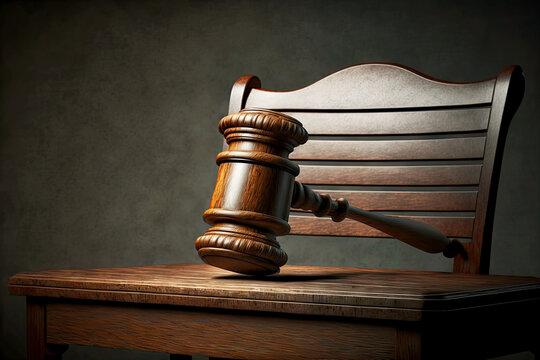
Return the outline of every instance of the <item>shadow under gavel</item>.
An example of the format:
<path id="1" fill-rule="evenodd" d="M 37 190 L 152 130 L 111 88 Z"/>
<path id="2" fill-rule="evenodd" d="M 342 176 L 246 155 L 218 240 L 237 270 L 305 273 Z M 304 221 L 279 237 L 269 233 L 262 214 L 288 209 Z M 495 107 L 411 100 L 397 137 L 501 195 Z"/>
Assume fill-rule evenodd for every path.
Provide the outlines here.
<path id="1" fill-rule="evenodd" d="M 203 215 L 203 219 L 213 227 L 196 240 L 195 246 L 201 259 L 208 264 L 234 272 L 253 275 L 265 275 L 278 272 L 280 267 L 286 263 L 287 257 L 275 237 L 288 234 L 291 228 L 287 222 L 291 207 L 311 211 L 317 216 L 329 216 L 338 223 L 346 218 L 362 222 L 412 246 L 430 253 L 442 252 L 446 257 L 455 257 L 458 253 L 467 256 L 460 241 L 449 239 L 442 233 L 428 225 L 408 219 L 392 217 L 354 208 L 344 199 L 333 200 L 327 195 L 317 193 L 293 179 L 299 174 L 299 166 L 287 158 L 294 148 L 308 140 L 308 134 L 299 121 L 282 113 L 263 109 L 247 109 L 224 117 L 219 124 L 219 130 L 225 137 L 230 149 L 220 153 L 216 159 L 219 168 L 216 185 L 209 208 Z"/>

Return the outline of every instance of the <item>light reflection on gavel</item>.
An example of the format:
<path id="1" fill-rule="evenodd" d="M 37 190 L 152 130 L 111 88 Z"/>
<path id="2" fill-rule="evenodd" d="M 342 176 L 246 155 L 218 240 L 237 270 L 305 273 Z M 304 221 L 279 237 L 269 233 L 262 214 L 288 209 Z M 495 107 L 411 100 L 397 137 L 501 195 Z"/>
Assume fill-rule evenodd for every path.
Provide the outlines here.
<path id="1" fill-rule="evenodd" d="M 288 234 L 291 228 L 287 222 L 291 207 L 311 211 L 317 216 L 329 216 L 338 223 L 346 218 L 362 222 L 412 246 L 430 253 L 442 252 L 446 257 L 453 257 L 459 253 L 465 256 L 463 246 L 456 240 L 450 240 L 445 235 L 428 225 L 416 221 L 384 215 L 354 208 L 344 199 L 333 200 L 327 195 L 317 193 L 293 179 L 299 174 L 299 166 L 287 158 L 295 147 L 308 141 L 308 134 L 299 121 L 282 113 L 261 109 L 248 109 L 223 117 L 219 124 L 219 130 L 225 137 L 230 149 L 220 153 L 216 159 L 219 168 L 216 185 L 209 208 L 203 215 L 204 221 L 213 226 L 202 236 L 197 239 L 195 245 L 202 260 L 211 265 L 238 273 L 254 275 L 265 275 L 278 272 L 280 267 L 286 263 L 287 257 L 275 237 Z"/>

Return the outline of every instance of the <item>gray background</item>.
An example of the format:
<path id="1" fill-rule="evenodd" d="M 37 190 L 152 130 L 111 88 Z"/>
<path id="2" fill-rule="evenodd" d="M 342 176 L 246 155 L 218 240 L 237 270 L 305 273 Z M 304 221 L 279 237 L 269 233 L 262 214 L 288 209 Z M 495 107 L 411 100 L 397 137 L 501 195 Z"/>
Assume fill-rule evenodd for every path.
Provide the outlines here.
<path id="1" fill-rule="evenodd" d="M 190 262 L 200 262 L 192 243 L 207 228 L 200 216 L 208 206 L 217 171 L 214 160 L 223 141 L 216 124 L 227 111 L 230 88 L 239 75 L 257 74 L 267 89 L 286 90 L 302 87 L 345 66 L 372 61 L 402 63 L 437 78 L 458 81 L 475 81 L 495 76 L 505 66 L 516 63 L 524 68 L 527 84 L 524 100 L 510 127 L 504 159 L 495 221 L 491 273 L 540 276 L 540 214 L 539 177 L 540 162 L 539 89 L 539 11 L 534 1 L 357 1 L 296 1 L 201 1 L 49 2 L 6 2 L 2 8 L 1 193 L 2 214 L 1 271 L 1 346 L 3 359 L 24 358 L 25 299 L 8 295 L 6 284 L 8 277 L 20 271 L 62 268 L 110 267 Z M 281 241 L 293 264 L 451 270 L 451 262 L 438 255 L 426 255 L 394 240 L 323 238 L 285 238 Z M 74 347 L 69 350 L 65 358 L 167 358 L 163 355 Z"/>

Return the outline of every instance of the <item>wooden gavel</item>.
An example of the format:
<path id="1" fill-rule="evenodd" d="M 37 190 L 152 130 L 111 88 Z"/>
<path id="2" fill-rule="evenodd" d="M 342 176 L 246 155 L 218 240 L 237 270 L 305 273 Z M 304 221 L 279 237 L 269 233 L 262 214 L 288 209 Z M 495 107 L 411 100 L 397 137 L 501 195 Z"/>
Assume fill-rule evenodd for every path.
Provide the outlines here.
<path id="1" fill-rule="evenodd" d="M 317 216 L 330 216 L 336 223 L 348 218 L 362 222 L 412 246 L 431 253 L 443 252 L 445 256 L 451 257 L 464 252 L 463 246 L 456 240 L 451 240 L 437 230 L 425 224 L 407 219 L 381 215 L 351 207 L 345 199 L 332 200 L 329 195 L 319 194 L 294 179 L 300 172 L 299 166 L 287 158 L 294 148 L 308 140 L 308 133 L 299 121 L 282 113 L 263 109 L 246 109 L 224 117 L 219 123 L 219 131 L 225 136 L 229 149 L 218 154 L 216 161 L 219 167 L 216 185 L 209 209 L 203 213 L 203 220 L 213 226 L 202 236 L 197 239 L 195 245 L 202 260 L 211 265 L 239 273 L 255 275 L 264 275 L 278 272 L 280 267 L 286 263 L 287 256 L 280 246 L 275 236 L 289 234 L 290 227 L 287 221 L 291 207 L 311 211 Z"/>

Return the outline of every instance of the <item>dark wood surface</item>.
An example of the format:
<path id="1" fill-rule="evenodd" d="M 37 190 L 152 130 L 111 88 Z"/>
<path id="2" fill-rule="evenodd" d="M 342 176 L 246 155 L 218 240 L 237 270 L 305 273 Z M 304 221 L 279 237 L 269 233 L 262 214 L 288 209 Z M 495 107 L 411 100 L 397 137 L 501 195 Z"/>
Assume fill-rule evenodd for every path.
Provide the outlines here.
<path id="1" fill-rule="evenodd" d="M 349 111 L 327 112 L 283 111 L 287 114 L 299 120 L 307 130 L 310 135 L 400 135 L 445 133 L 469 133 L 487 130 L 490 112 L 490 107 L 486 106 L 462 109 L 412 110 L 354 112 Z"/>
<path id="2" fill-rule="evenodd" d="M 515 301 L 524 295 L 540 296 L 540 278 L 501 276 L 473 276 L 468 274 L 347 268 L 334 268 L 299 266 L 283 266 L 280 274 L 259 279 L 232 273 L 202 264 L 184 264 L 121 268 L 78 270 L 55 270 L 20 273 L 9 279 L 9 289 L 12 294 L 39 297 L 44 297 L 193 306 L 197 307 L 276 312 L 283 313 L 402 320 L 420 320 L 423 311 L 437 311 L 454 310 L 466 307 Z"/>
<path id="3" fill-rule="evenodd" d="M 331 358 L 354 359 L 480 358 L 527 350 L 538 351 L 538 329 L 540 301 L 540 278 L 468 274 L 488 271 L 491 230 L 501 156 L 508 124 L 523 96 L 523 79 L 520 67 L 508 67 L 496 78 L 478 82 L 457 84 L 436 80 L 399 65 L 367 64 L 347 68 L 300 90 L 288 92 L 262 91 L 260 80 L 254 76 L 241 77 L 232 89 L 229 113 L 248 107 L 260 107 L 283 111 L 303 122 L 313 138 L 291 158 L 299 162 L 300 179 L 329 190 L 332 195 L 350 197 L 352 205 L 379 211 L 398 211 L 392 216 L 403 216 L 426 222 L 450 236 L 471 238 L 465 245 L 470 259 L 456 258 L 453 273 L 297 266 L 283 266 L 280 273 L 261 278 L 239 275 L 205 265 L 186 264 L 104 269 L 59 270 L 20 273 L 9 279 L 10 294 L 27 296 L 28 359 L 60 358 L 67 344 L 73 344 L 168 352 L 173 360 L 201 354 L 212 358 L 303 359 Z M 259 256 L 269 256 L 277 263 L 284 260 L 274 235 L 282 233 L 288 212 L 287 196 L 256 204 L 240 188 L 226 182 L 213 200 L 218 206 L 232 202 L 234 211 L 209 212 L 206 216 L 215 233 L 205 241 L 223 242 L 222 233 L 240 234 L 268 247 L 250 245 L 255 266 L 269 266 Z M 349 236 L 384 236 L 368 226 L 347 220 L 339 224 L 295 211 L 288 219 L 294 233 Z M 287 168 L 280 178 L 290 184 L 297 165 L 283 160 L 291 139 L 285 148 L 268 143 L 253 149 L 247 142 L 237 142 L 221 159 L 238 159 L 238 151 L 261 150 L 252 160 L 269 163 L 271 168 Z M 230 241 L 231 253 L 211 253 L 216 258 L 247 253 L 244 244 Z M 231 137 L 251 137 L 237 129 L 224 134 Z M 238 206 L 245 202 L 256 205 L 255 214 Z M 236 164 L 246 174 L 260 168 Z M 268 182 L 263 190 L 286 186 Z M 275 218 L 269 226 L 268 218 L 257 214 L 270 214 Z M 526 320 L 535 325 L 532 330 L 523 324 Z M 231 164 L 219 171 L 232 171 Z M 268 136 L 263 127 L 258 136 Z"/>
<path id="4" fill-rule="evenodd" d="M 309 165 L 301 166 L 301 172 L 297 179 L 297 181 L 307 184 L 313 184 L 362 185 L 401 185 L 414 186 L 437 185 L 441 186 L 448 185 L 477 185 L 479 181 L 482 165 L 478 164 L 467 164 L 464 165 L 409 166 L 411 165 L 398 166 L 394 165 L 384 166 L 362 166 L 340 165 L 323 165 L 319 166 Z"/>
<path id="5" fill-rule="evenodd" d="M 333 199 L 327 194 L 320 194 L 307 186 L 295 181 L 292 207 L 304 210 L 309 210 L 318 217 L 330 217 L 334 222 L 339 223 L 346 219 L 350 219 L 369 226 L 425 252 L 434 253 L 438 253 L 443 252 L 444 256 L 451 257 L 456 256 L 457 252 L 464 249 L 458 240 L 451 240 L 444 234 L 433 226 L 405 217 L 388 216 L 376 212 L 368 211 L 351 206 L 345 198 Z"/>
<path id="6" fill-rule="evenodd" d="M 440 81 L 419 73 L 412 69 L 391 64 L 365 64 L 347 68 L 326 77 L 311 85 L 292 92 L 269 91 L 260 89 L 253 89 L 246 101 L 246 107 L 257 107 L 282 110 L 320 110 L 339 109 L 348 110 L 389 108 L 400 109 L 427 107 L 476 105 L 480 106 L 491 103 L 495 79 L 472 83 L 453 83 Z"/>
<path id="7" fill-rule="evenodd" d="M 28 359 L 60 359 L 68 344 L 108 347 L 179 354 L 170 357 L 190 359 L 189 355 L 203 355 L 215 358 L 258 359 L 359 359 L 433 359 L 477 358 L 533 349 L 537 332 L 522 326 L 523 318 L 534 322 L 539 320 L 540 282 L 539 278 L 451 273 L 296 266 L 283 266 L 280 274 L 259 278 L 238 275 L 203 264 L 179 264 L 125 268 L 66 270 L 54 270 L 19 273 L 8 280 L 11 294 L 28 296 Z"/>
<path id="8" fill-rule="evenodd" d="M 43 359 L 47 352 L 45 334 L 46 330 L 45 317 L 45 306 L 37 302 L 32 298 L 27 298 L 27 304 L 26 325 L 27 337 L 26 335 L 27 344 L 28 360 Z"/>
<path id="9" fill-rule="evenodd" d="M 382 191 L 342 190 L 329 190 L 323 187 L 316 190 L 322 193 L 327 194 L 334 198 L 346 198 L 352 206 L 367 210 L 377 210 L 398 211 L 402 210 L 419 211 L 475 211 L 477 191 L 466 190 L 464 191 L 411 191 L 389 190 Z M 294 209 L 298 211 L 303 211 L 300 209 Z"/>
<path id="10" fill-rule="evenodd" d="M 371 140 L 313 140 L 299 147 L 291 154 L 290 158 L 297 160 L 362 160 L 366 161 L 389 160 L 422 160 L 445 159 L 471 159 L 483 157 L 485 137 L 464 137 L 460 138 L 428 139 L 422 140 L 381 140 L 377 141 Z"/>
<path id="11" fill-rule="evenodd" d="M 49 360 L 62 360 L 62 354 L 68 349 L 68 345 L 62 342 L 52 343 L 48 342 L 46 337 L 47 329 L 47 310 L 44 302 L 34 297 L 27 297 L 27 304 L 27 359 L 30 360 L 40 360 L 44 359 Z"/>
<path id="12" fill-rule="evenodd" d="M 524 94 L 525 82 L 521 68 L 517 66 L 504 69 L 497 78 L 497 82 L 494 91 L 483 164 L 483 169 L 480 180 L 473 240 L 468 250 L 470 258 L 467 262 L 458 257 L 454 264 L 454 271 L 488 273 L 491 251 L 491 240 L 498 184 L 505 141 L 510 121 L 520 104 Z"/>
<path id="13" fill-rule="evenodd" d="M 291 227 L 291 234 L 298 235 L 303 235 L 308 234 L 312 235 L 372 237 L 389 237 L 389 235 L 362 223 L 352 220 L 346 219 L 338 224 L 327 218 L 317 218 L 310 216 L 296 215 L 296 213 L 292 213 L 289 218 L 289 223 Z M 444 234 L 451 237 L 467 238 L 471 236 L 474 222 L 474 217 L 468 216 L 451 217 L 435 216 L 409 216 L 405 217 L 428 225 L 440 231 Z"/>
<path id="14" fill-rule="evenodd" d="M 81 301 L 49 298 L 44 305 L 47 311 L 46 340 L 50 348 L 62 343 L 164 352 L 168 353 L 204 355 L 214 358 L 259 359 L 429 359 L 477 359 L 526 350 L 534 349 L 538 333 L 523 327 L 522 320 L 525 315 L 531 322 L 538 321 L 538 302 L 512 304 L 508 306 L 478 307 L 460 312 L 448 312 L 448 316 L 431 319 L 428 315 L 419 322 L 353 319 L 349 318 L 282 314 L 276 313 L 188 308 L 139 304 Z"/>
<path id="15" fill-rule="evenodd" d="M 277 111 L 253 108 L 240 111 L 222 118 L 218 126 L 229 147 L 215 158 L 219 168 L 216 184 L 209 208 L 203 215 L 203 219 L 213 227 L 195 241 L 195 246 L 201 259 L 208 264 L 238 273 L 264 275 L 275 273 L 287 260 L 286 252 L 279 245 L 276 236 L 288 234 L 291 228 L 287 220 L 293 224 L 293 234 L 299 234 L 302 228 L 307 234 L 330 235 L 349 235 L 364 236 L 376 230 L 424 251 L 432 253 L 442 252 L 446 257 L 454 257 L 457 253 L 467 256 L 459 240 L 450 240 L 448 236 L 470 236 L 472 226 L 462 226 L 463 221 L 474 220 L 473 216 L 462 217 L 444 216 L 438 217 L 422 216 L 418 219 L 407 216 L 389 216 L 351 206 L 346 199 L 333 199 L 327 194 L 320 194 L 301 183 L 343 185 L 477 185 L 481 169 L 481 164 L 402 166 L 328 166 L 298 165 L 289 159 L 290 152 L 308 140 L 308 133 L 298 120 Z M 315 140 L 296 159 L 390 160 L 419 159 L 474 159 L 482 156 L 485 137 L 466 137 L 461 139 L 449 139 L 372 141 Z M 344 231 L 331 233 L 337 226 L 325 226 L 324 222 L 313 223 L 312 219 L 297 216 L 289 218 L 290 207 L 307 210 L 319 217 L 331 217 L 335 223 L 348 218 L 370 226 L 343 226 Z M 233 93 L 246 88 L 249 78 L 242 78 L 240 83 L 233 88 Z M 293 181 L 302 169 L 302 173 L 297 179 L 302 182 Z M 439 231 L 444 226 L 445 233 Z M 317 231 L 323 225 L 323 231 Z"/>
<path id="16" fill-rule="evenodd" d="M 247 316 L 236 313 L 215 312 L 211 313 L 192 310 L 179 311 L 171 308 L 143 307 L 135 307 L 124 304 L 110 305 L 52 303 L 47 305 L 50 324 L 47 329 L 47 341 L 51 343 L 74 343 L 82 345 L 119 348 L 169 353 L 198 354 L 214 357 L 238 359 L 330 359 L 340 353 L 340 358 L 351 359 L 365 358 L 370 359 L 387 359 L 394 358 L 396 330 L 390 325 L 383 326 L 331 319 L 301 318 L 277 316 L 267 316 L 263 313 L 257 313 Z"/>
<path id="17" fill-rule="evenodd" d="M 218 127 L 229 146 L 227 150 L 218 154 L 216 161 L 219 166 L 216 184 L 209 207 L 203 214 L 204 221 L 213 226 L 195 241 L 195 246 L 201 259 L 208 264 L 239 273 L 264 275 L 278 272 L 280 267 L 287 262 L 287 256 L 280 246 L 275 236 L 288 234 L 291 228 L 287 222 L 293 193 L 294 178 L 299 172 L 299 166 L 288 158 L 289 153 L 297 146 L 307 141 L 308 136 L 306 131 L 298 121 L 284 114 L 267 110 L 252 109 L 231 114 L 221 119 Z"/>
<path id="18" fill-rule="evenodd" d="M 364 193 L 374 190 L 379 198 L 381 191 L 388 191 L 380 205 L 373 207 L 380 211 L 392 211 L 399 207 L 400 215 L 418 220 L 419 216 L 448 235 L 465 238 L 468 257 L 456 256 L 453 270 L 461 272 L 488 273 L 493 218 L 503 146 L 508 125 L 523 96 L 524 82 L 520 67 L 516 66 L 505 68 L 496 78 L 468 83 L 455 83 L 435 79 L 404 66 L 393 64 L 362 64 L 339 71 L 301 89 L 289 91 L 274 91 L 262 89 L 260 80 L 253 76 L 240 79 L 231 96 L 231 112 L 250 107 L 265 108 L 283 112 L 301 121 L 310 135 L 310 140 L 291 153 L 291 158 L 298 162 L 301 169 L 296 181 L 320 186 L 331 185 L 333 191 L 342 192 L 360 190 Z M 336 226 L 321 218 L 292 215 L 289 219 L 293 235 L 380 236 L 378 231 L 367 229 L 365 225 L 346 222 Z M 422 193 L 418 198 L 429 198 L 442 191 L 452 200 L 440 199 L 440 207 L 420 206 L 414 201 L 409 208 L 403 200 L 403 192 Z M 464 191 L 471 191 L 475 198 L 473 207 L 457 204 Z M 415 211 L 433 211 L 431 214 L 416 214 Z M 467 214 L 454 214 L 465 210 Z"/>

